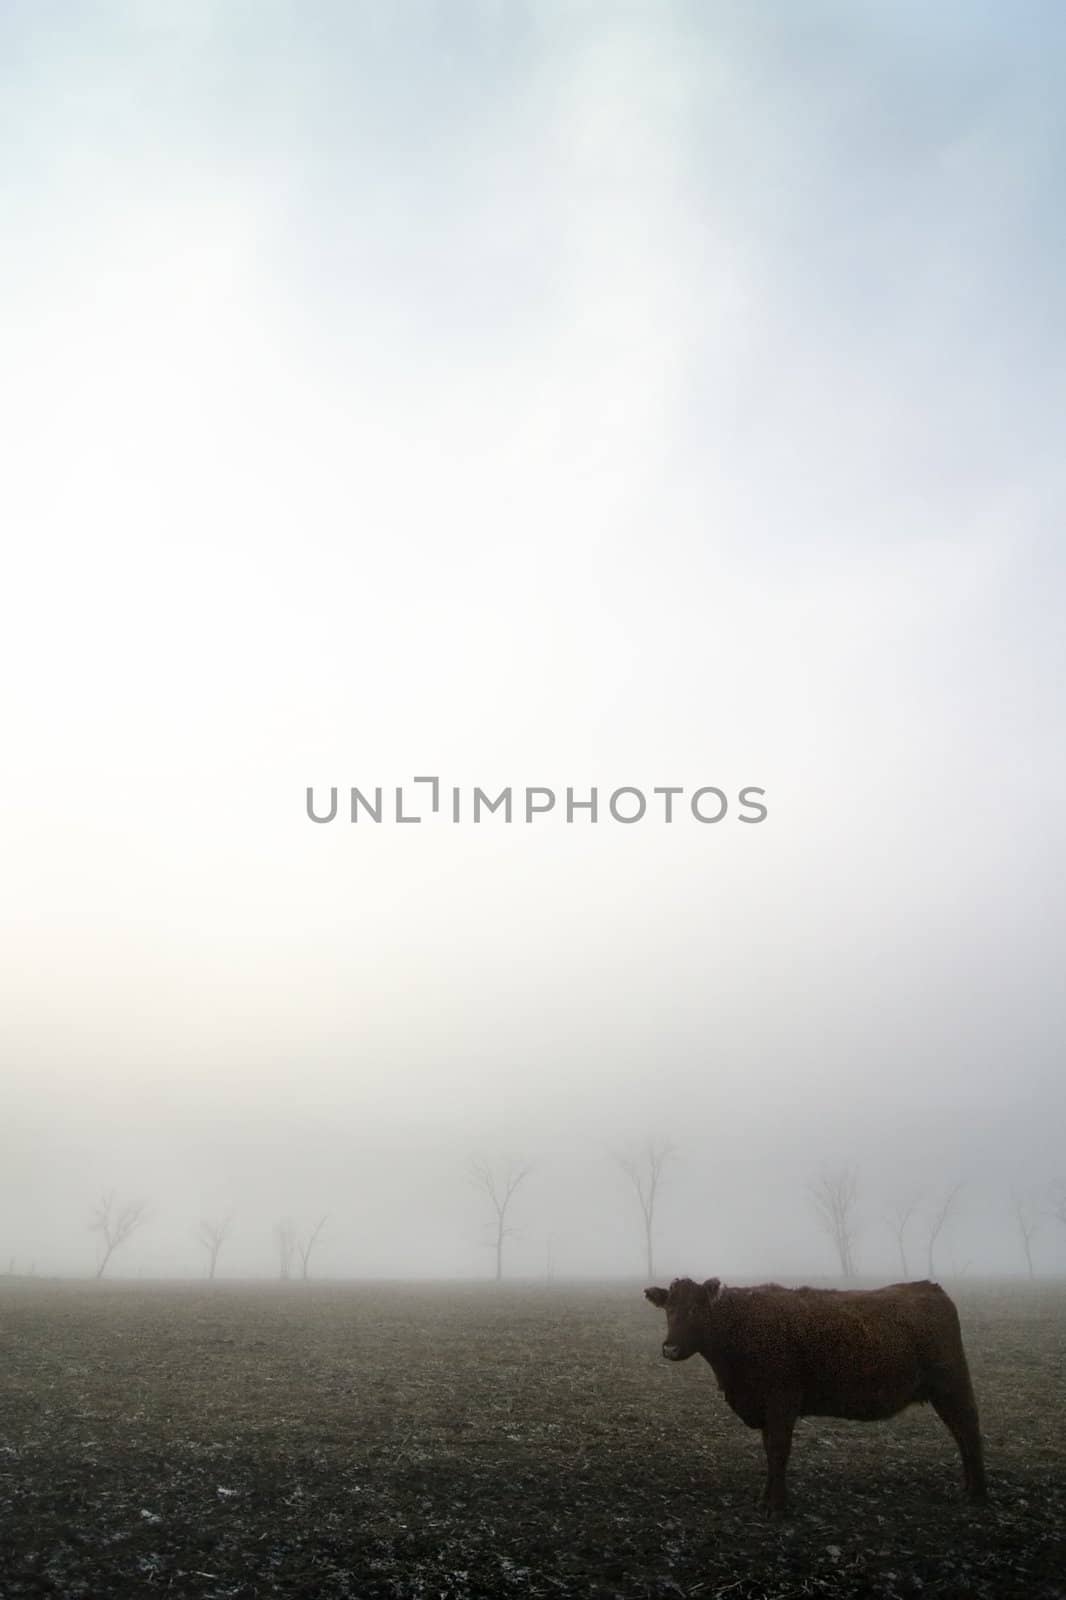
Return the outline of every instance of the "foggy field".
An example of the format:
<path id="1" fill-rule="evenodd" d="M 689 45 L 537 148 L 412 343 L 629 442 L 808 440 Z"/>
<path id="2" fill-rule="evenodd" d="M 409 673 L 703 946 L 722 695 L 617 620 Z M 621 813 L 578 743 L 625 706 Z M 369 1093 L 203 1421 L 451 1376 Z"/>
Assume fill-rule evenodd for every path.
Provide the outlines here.
<path id="1" fill-rule="evenodd" d="M 0 1286 L 0 1591 L 3 1595 L 251 1597 L 270 1596 L 704 1595 L 1062 1595 L 1066 1593 L 1066 1447 L 1061 1426 L 1066 1287 L 981 1285 L 957 1292 L 986 1439 L 993 1506 L 975 1513 L 961 1500 L 956 1450 L 937 1418 L 923 1406 L 885 1424 L 800 1423 L 789 1473 L 794 1512 L 782 1527 L 764 1522 L 755 1504 L 764 1479 L 761 1441 L 726 1408 L 702 1359 L 672 1368 L 658 1355 L 663 1322 L 634 1285 L 515 1287 L 425 1285 L 94 1285 L 10 1280 Z"/>
<path id="2" fill-rule="evenodd" d="M 1066 1599 L 1066 738 L 1066 226 L 1066 2 L 837 0 L 0 0 L 0 266 L 3 765 L 0 884 L 0 1600 L 530 1600 Z M 928 1290 L 848 1303 L 716 1294 L 772 1275 L 860 1284 L 939 1276 L 958 1303 L 984 1435 L 991 1505 L 964 1500 L 959 1449 L 929 1406 L 878 1424 L 801 1420 L 787 1472 L 790 1517 L 768 1522 L 798 1401 L 867 1412 L 927 1392 L 955 1422 L 978 1499 L 982 1456 L 950 1311 Z M 729 1409 L 704 1359 L 681 1360 L 697 1335 L 768 1446 Z M 694 1276 L 657 1310 L 642 1288 Z"/>

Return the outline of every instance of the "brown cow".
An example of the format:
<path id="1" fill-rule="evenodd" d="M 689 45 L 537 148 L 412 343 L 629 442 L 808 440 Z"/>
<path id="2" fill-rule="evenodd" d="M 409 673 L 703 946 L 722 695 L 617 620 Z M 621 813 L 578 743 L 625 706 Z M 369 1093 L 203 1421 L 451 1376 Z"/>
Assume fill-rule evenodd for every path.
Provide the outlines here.
<path id="1" fill-rule="evenodd" d="M 667 1311 L 667 1337 L 661 1352 L 670 1361 L 682 1361 L 699 1352 L 710 1364 L 727 1403 L 749 1427 L 761 1429 L 769 1467 L 763 1502 L 771 1515 L 782 1515 L 786 1501 L 785 1473 L 795 1423 L 801 1415 L 870 1420 L 892 1417 L 913 1402 L 929 1402 L 953 1435 L 961 1454 L 966 1492 L 976 1502 L 985 1498 L 985 1478 L 978 1415 L 954 1303 L 937 1284 L 922 1281 L 869 1290 L 787 1289 L 773 1283 L 752 1288 L 723 1288 L 716 1277 L 700 1285 L 690 1279 L 676 1279 L 669 1288 L 647 1288 L 646 1298 Z"/>

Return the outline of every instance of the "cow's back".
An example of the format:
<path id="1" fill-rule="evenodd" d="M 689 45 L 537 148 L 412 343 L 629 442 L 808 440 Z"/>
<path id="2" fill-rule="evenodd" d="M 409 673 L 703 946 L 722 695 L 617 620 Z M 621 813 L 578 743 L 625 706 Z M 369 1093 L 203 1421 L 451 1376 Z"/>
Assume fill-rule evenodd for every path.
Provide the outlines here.
<path id="1" fill-rule="evenodd" d="M 965 1366 L 957 1317 L 952 1301 L 934 1284 L 894 1285 L 874 1291 L 809 1289 L 789 1290 L 771 1284 L 748 1290 L 729 1290 L 722 1296 L 720 1334 L 712 1361 L 728 1401 L 754 1426 L 762 1398 L 773 1392 L 791 1397 L 800 1414 L 871 1420 L 891 1416 L 913 1402 L 928 1398 L 930 1376 L 951 1367 Z"/>
<path id="2" fill-rule="evenodd" d="M 873 1291 L 855 1291 L 845 1296 L 871 1329 L 883 1329 L 894 1337 L 909 1334 L 920 1361 L 941 1366 L 962 1357 L 961 1331 L 957 1311 L 953 1301 L 937 1283 L 922 1281 L 893 1285 Z"/>
<path id="3" fill-rule="evenodd" d="M 891 1416 L 908 1405 L 929 1399 L 931 1379 L 949 1368 L 965 1368 L 957 1314 L 949 1297 L 935 1284 L 922 1282 L 869 1291 L 842 1291 L 816 1304 L 812 1339 L 807 1346 L 809 1362 L 802 1409 L 809 1415 L 821 1414 L 868 1420 Z"/>

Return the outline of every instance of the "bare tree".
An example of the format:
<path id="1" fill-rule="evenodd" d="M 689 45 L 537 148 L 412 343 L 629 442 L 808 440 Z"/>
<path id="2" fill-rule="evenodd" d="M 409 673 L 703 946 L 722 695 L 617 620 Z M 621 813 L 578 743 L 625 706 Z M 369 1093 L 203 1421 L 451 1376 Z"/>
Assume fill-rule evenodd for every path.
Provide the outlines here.
<path id="1" fill-rule="evenodd" d="M 102 1252 L 95 1276 L 101 1279 L 112 1256 L 147 1219 L 144 1202 L 128 1202 L 120 1206 L 114 1190 L 107 1190 L 92 1213 L 89 1230 L 101 1234 Z"/>
<path id="2" fill-rule="evenodd" d="M 1025 1256 L 1029 1278 L 1033 1279 L 1035 1275 L 1032 1253 L 1032 1240 L 1039 1226 L 1038 1218 L 1034 1210 L 1017 1191 L 1012 1190 L 1011 1199 L 1012 1214 Z"/>
<path id="3" fill-rule="evenodd" d="M 215 1278 L 218 1258 L 220 1252 L 229 1235 L 232 1225 L 232 1216 L 227 1216 L 220 1219 L 202 1219 L 195 1230 L 195 1237 L 208 1253 L 208 1277 L 211 1281 Z"/>
<path id="4" fill-rule="evenodd" d="M 816 1182 L 810 1185 L 810 1196 L 819 1225 L 831 1240 L 838 1257 L 842 1276 L 849 1278 L 855 1277 L 856 1208 L 858 1193 L 858 1179 L 851 1168 L 842 1168 L 835 1171 L 822 1173 Z"/>
<path id="5" fill-rule="evenodd" d="M 935 1279 L 934 1251 L 937 1242 L 954 1209 L 958 1196 L 964 1185 L 964 1180 L 960 1179 L 945 1190 L 942 1198 L 930 1214 L 927 1238 L 927 1272 L 929 1279 Z"/>
<path id="6" fill-rule="evenodd" d="M 475 1157 L 470 1161 L 470 1177 L 474 1185 L 486 1195 L 492 1207 L 494 1216 L 495 1281 L 501 1281 L 503 1274 L 503 1243 L 514 1231 L 506 1222 L 507 1212 L 515 1192 L 531 1171 L 530 1166 L 508 1163 L 499 1178 L 485 1158 Z"/>
<path id="7" fill-rule="evenodd" d="M 910 1274 L 905 1242 L 906 1231 L 918 1210 L 918 1198 L 911 1198 L 896 1205 L 885 1219 L 886 1226 L 891 1230 L 896 1243 L 903 1281 L 909 1279 Z"/>
<path id="8" fill-rule="evenodd" d="M 274 1240 L 279 1262 L 279 1276 L 284 1282 L 292 1277 L 292 1267 L 295 1250 L 294 1224 L 287 1219 L 283 1219 L 274 1226 Z"/>
<path id="9" fill-rule="evenodd" d="M 618 1164 L 631 1183 L 639 1204 L 643 1225 L 646 1270 L 648 1277 L 653 1279 L 655 1275 L 654 1254 L 654 1236 L 656 1205 L 661 1191 L 665 1168 L 676 1152 L 676 1146 L 668 1139 L 648 1139 L 640 1155 L 621 1154 L 616 1157 Z"/>
<path id="10" fill-rule="evenodd" d="M 306 1282 L 309 1278 L 310 1259 L 316 1241 L 327 1219 L 326 1215 L 323 1215 L 304 1238 L 296 1238 L 296 1250 L 299 1256 L 301 1265 L 301 1278 Z"/>

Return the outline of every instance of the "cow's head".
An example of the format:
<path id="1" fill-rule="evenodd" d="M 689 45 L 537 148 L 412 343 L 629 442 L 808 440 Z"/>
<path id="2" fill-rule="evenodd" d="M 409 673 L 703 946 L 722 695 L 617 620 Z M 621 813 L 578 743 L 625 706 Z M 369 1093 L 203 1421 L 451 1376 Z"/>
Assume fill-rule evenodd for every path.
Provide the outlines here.
<path id="1" fill-rule="evenodd" d="M 667 1311 L 667 1336 L 662 1346 L 663 1357 L 672 1361 L 683 1361 L 698 1351 L 708 1308 L 720 1291 L 721 1286 L 719 1278 L 711 1278 L 700 1284 L 688 1278 L 674 1280 L 668 1289 L 649 1287 L 644 1292 L 647 1300 Z"/>

